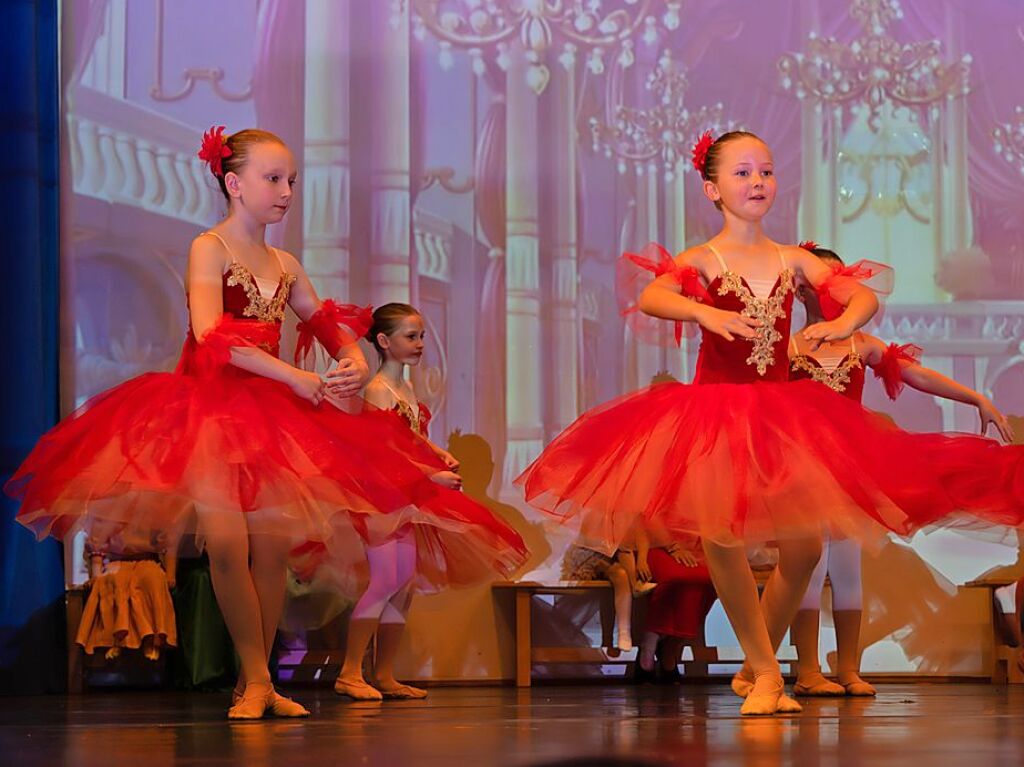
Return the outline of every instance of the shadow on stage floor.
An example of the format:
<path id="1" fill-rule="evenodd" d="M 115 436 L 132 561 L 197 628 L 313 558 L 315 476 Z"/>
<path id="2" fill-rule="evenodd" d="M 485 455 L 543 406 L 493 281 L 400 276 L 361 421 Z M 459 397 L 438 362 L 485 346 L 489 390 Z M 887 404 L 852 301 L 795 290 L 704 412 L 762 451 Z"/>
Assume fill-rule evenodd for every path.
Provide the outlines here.
<path id="1" fill-rule="evenodd" d="M 725 686 L 664 687 L 600 686 L 438 688 L 426 700 L 375 704 L 347 702 L 324 690 L 297 690 L 295 696 L 315 712 L 310 720 L 228 724 L 223 718 L 227 698 L 222 694 L 169 692 L 127 692 L 0 699 L 0 753 L 4 763 L 26 767 L 37 765 L 142 765 L 148 767 L 176 764 L 371 765 L 378 767 L 521 765 L 800 765 L 918 765 L 1014 765 L 1024 763 L 1024 690 L 978 684 L 883 684 L 877 700 L 806 700 L 803 715 L 762 719 L 740 719 L 737 701 Z"/>

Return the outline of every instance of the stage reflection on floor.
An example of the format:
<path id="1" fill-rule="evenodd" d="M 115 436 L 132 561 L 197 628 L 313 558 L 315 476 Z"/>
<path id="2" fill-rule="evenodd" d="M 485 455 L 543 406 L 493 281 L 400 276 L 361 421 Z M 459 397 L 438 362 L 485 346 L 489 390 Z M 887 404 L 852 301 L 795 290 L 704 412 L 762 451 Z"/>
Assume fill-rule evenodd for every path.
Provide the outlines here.
<path id="1" fill-rule="evenodd" d="M 536 687 L 525 690 L 494 687 L 433 689 L 428 701 L 350 704 L 325 690 L 297 690 L 294 695 L 314 710 L 314 717 L 302 722 L 274 720 L 230 725 L 222 719 L 227 698 L 222 694 L 135 692 L 104 693 L 73 697 L 0 698 L 0 753 L 8 765 L 141 765 L 151 767 L 174 764 L 373 765 L 377 767 L 524 765 L 571 763 L 579 765 L 839 765 L 1001 765 L 1024 764 L 1024 689 L 995 687 L 985 684 L 923 684 L 883 685 L 876 700 L 807 701 L 803 715 L 766 719 L 740 719 L 737 701 L 724 685 L 675 687 L 591 686 Z"/>

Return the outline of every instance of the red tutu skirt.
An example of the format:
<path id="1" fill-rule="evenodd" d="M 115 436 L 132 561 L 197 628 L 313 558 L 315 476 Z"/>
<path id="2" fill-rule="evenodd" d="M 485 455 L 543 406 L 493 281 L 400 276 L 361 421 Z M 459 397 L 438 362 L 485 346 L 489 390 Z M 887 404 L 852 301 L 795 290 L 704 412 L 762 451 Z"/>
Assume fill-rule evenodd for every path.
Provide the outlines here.
<path id="1" fill-rule="evenodd" d="M 116 546 L 116 540 L 146 538 L 170 548 L 184 535 L 195 534 L 201 539 L 241 523 L 249 534 L 275 534 L 306 550 L 296 563 L 308 571 L 310 550 L 329 545 L 335 581 L 356 587 L 366 573 L 364 546 L 382 542 L 412 527 L 418 543 L 418 584 L 424 591 L 505 578 L 526 560 L 526 549 L 517 532 L 463 494 L 436 486 L 428 476 L 446 467 L 394 414 L 368 411 L 354 416 L 326 403 L 317 407 L 295 396 L 285 385 L 229 367 L 210 378 L 165 372 L 142 375 L 96 397 L 44 436 L 4 489 L 22 502 L 17 519 L 38 535 L 62 538 L 83 529 L 96 546 Z"/>
<path id="2" fill-rule="evenodd" d="M 406 433 L 382 420 L 344 412 L 326 403 L 317 407 L 295 396 L 286 385 L 227 367 L 215 376 L 203 377 L 177 373 L 151 373 L 132 379 L 95 397 L 43 437 L 4 489 L 22 503 L 17 519 L 39 535 L 61 537 L 84 528 L 94 540 L 155 534 L 174 538 L 187 533 L 210 534 L 242 517 L 249 533 L 279 535 L 293 541 L 324 540 L 333 534 L 332 517 L 342 509 L 355 516 L 406 512 L 419 494 L 429 490 L 428 470 L 406 457 L 416 448 Z"/>
<path id="3" fill-rule="evenodd" d="M 577 528 L 582 540 L 611 552 L 639 519 L 651 530 L 696 536 L 723 544 L 756 543 L 824 534 L 858 538 L 868 544 L 890 531 L 904 535 L 964 512 L 992 523 L 1019 525 L 1024 519 L 1024 446 L 1005 447 L 983 437 L 906 433 L 879 415 L 811 381 L 746 384 L 663 384 L 619 399 L 584 414 L 552 442 L 518 480 L 531 504 Z"/>

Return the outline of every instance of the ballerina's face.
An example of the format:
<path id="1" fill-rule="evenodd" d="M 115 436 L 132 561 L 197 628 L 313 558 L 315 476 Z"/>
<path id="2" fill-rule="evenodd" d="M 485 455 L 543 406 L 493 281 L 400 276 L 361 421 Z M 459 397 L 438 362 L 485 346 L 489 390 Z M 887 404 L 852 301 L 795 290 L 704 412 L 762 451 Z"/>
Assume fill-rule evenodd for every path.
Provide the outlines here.
<path id="1" fill-rule="evenodd" d="M 297 174 L 294 158 L 288 148 L 282 144 L 268 141 L 252 145 L 244 164 L 238 171 L 227 174 L 225 181 L 229 195 L 259 222 L 268 225 L 281 221 L 288 210 L 293 198 L 293 190 Z"/>
<path id="2" fill-rule="evenodd" d="M 746 220 L 758 220 L 766 214 L 773 204 L 777 189 L 771 152 L 763 142 L 753 137 L 743 137 L 725 143 L 718 155 L 715 179 L 704 182 L 704 190 L 709 199 L 721 203 L 722 208 L 733 215 Z"/>
<path id="3" fill-rule="evenodd" d="M 404 364 L 412 366 L 418 365 L 422 358 L 425 346 L 425 330 L 423 318 L 418 315 L 411 315 L 402 319 L 395 330 L 389 335 L 380 332 L 377 337 L 378 343 L 388 357 Z"/>

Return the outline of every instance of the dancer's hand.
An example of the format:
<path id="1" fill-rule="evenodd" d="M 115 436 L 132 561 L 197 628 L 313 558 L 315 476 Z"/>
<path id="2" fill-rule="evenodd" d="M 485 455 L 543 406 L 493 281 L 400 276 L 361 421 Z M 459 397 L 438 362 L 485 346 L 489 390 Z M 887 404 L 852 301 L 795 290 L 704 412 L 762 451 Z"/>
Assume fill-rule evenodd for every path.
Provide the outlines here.
<path id="1" fill-rule="evenodd" d="M 462 486 L 462 478 L 457 474 L 451 471 L 440 471 L 431 476 L 432 481 L 444 487 L 455 490 L 461 490 Z"/>
<path id="2" fill-rule="evenodd" d="M 673 559 L 679 563 L 687 567 L 695 567 L 699 565 L 699 561 L 693 552 L 685 548 L 680 543 L 672 543 L 667 546 L 666 550 Z"/>
<path id="3" fill-rule="evenodd" d="M 650 582 L 652 579 L 652 572 L 647 557 L 642 557 L 638 556 L 636 563 L 636 573 L 639 580 L 643 582 Z"/>
<path id="4" fill-rule="evenodd" d="M 444 449 L 438 448 L 438 455 L 447 467 L 453 472 L 457 472 L 460 467 L 460 463 L 451 453 Z"/>
<path id="5" fill-rule="evenodd" d="M 738 337 L 746 339 L 753 339 L 756 335 L 756 330 L 764 323 L 754 318 L 745 316 L 736 312 L 723 310 L 708 306 L 704 306 L 698 317 L 699 324 L 708 331 L 731 341 Z"/>
<path id="6" fill-rule="evenodd" d="M 289 386 L 297 396 L 317 406 L 325 397 L 325 384 L 318 374 L 294 368 L 291 378 L 288 382 Z"/>
<path id="7" fill-rule="evenodd" d="M 356 395 L 361 389 L 365 379 L 364 365 L 349 357 L 344 357 L 339 360 L 334 368 L 326 374 L 325 379 L 327 387 L 333 397 L 347 397 Z"/>
<path id="8" fill-rule="evenodd" d="M 995 407 L 991 401 L 984 397 L 976 404 L 980 417 L 980 434 L 985 435 L 990 424 L 994 425 L 999 435 L 1005 443 L 1012 443 L 1014 439 L 1014 435 L 1013 430 L 1007 418 Z"/>
<path id="9" fill-rule="evenodd" d="M 855 329 L 839 318 L 835 320 L 816 323 L 810 325 L 802 331 L 803 338 L 810 342 L 811 351 L 817 350 L 823 343 L 843 340 L 850 337 Z"/>

